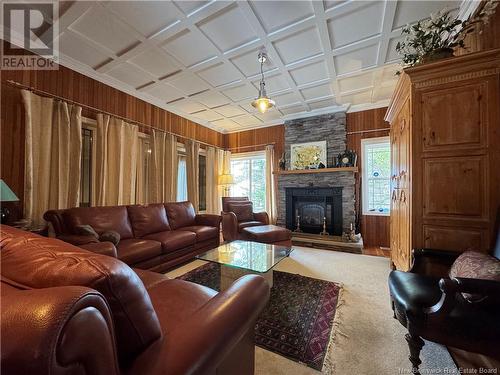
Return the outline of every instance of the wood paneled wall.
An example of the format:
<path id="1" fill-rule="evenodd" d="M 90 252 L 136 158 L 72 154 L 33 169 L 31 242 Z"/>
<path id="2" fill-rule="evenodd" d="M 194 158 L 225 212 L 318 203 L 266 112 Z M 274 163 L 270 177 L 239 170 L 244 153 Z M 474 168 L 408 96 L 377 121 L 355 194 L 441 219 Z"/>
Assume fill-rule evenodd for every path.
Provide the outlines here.
<path id="1" fill-rule="evenodd" d="M 1 71 L 1 106 L 0 110 L 1 126 L 0 132 L 1 140 L 1 177 L 21 199 L 23 195 L 24 177 L 24 109 L 19 91 L 5 82 L 11 80 L 27 86 L 120 116 L 147 125 L 141 127 L 141 131 L 149 132 L 151 126 L 220 147 L 225 147 L 225 135 L 155 106 L 60 65 L 59 70 L 47 70 Z M 14 217 L 19 218 L 22 210 L 22 204 L 10 204 Z M 82 110 L 83 116 L 96 119 L 96 111 Z"/>
<path id="2" fill-rule="evenodd" d="M 356 212 L 361 213 L 361 189 L 362 179 L 361 181 L 362 169 L 361 140 L 367 138 L 381 137 L 389 135 L 389 124 L 383 120 L 387 109 L 386 107 L 376 109 L 350 113 L 347 113 L 347 148 L 355 150 L 358 155 L 358 166 L 359 172 L 355 174 L 356 184 L 355 192 L 356 198 Z M 380 246 L 389 247 L 390 243 L 389 232 L 389 216 L 383 216 L 361 215 L 359 224 L 365 246 Z"/>
<path id="3" fill-rule="evenodd" d="M 278 125 L 269 127 L 240 132 L 232 133 L 226 135 L 226 146 L 234 153 L 264 150 L 264 146 L 259 146 L 255 147 L 255 145 L 262 145 L 274 143 L 275 145 L 276 164 L 284 151 L 284 125 Z"/>

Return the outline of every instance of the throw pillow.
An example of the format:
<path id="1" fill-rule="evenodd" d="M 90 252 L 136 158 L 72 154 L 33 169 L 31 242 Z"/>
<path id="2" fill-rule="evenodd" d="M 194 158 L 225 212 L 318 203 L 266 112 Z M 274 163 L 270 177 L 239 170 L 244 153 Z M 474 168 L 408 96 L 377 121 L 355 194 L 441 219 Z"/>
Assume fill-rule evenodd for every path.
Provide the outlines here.
<path id="1" fill-rule="evenodd" d="M 77 234 L 82 235 L 89 235 L 94 236 L 97 240 L 99 237 L 98 233 L 94 230 L 92 226 L 88 225 L 78 225 L 75 227 Z"/>
<path id="2" fill-rule="evenodd" d="M 228 206 L 230 211 L 235 213 L 235 214 L 237 218 L 238 222 L 246 221 L 250 221 L 254 219 L 253 212 L 253 206 L 252 202 L 246 202 L 242 203 L 240 202 L 236 203 L 229 203 Z"/>
<path id="3" fill-rule="evenodd" d="M 99 241 L 103 242 L 107 241 L 113 243 L 116 247 L 120 241 L 120 234 L 115 231 L 106 231 L 101 234 L 99 238 Z"/>
<path id="4" fill-rule="evenodd" d="M 461 254 L 454 262 L 450 270 L 449 276 L 452 278 L 470 278 L 500 281 L 500 260 L 497 259 L 490 255 L 473 251 L 468 251 Z M 464 298 L 470 302 L 478 302 L 484 299 L 483 296 L 475 294 L 463 293 Z"/>

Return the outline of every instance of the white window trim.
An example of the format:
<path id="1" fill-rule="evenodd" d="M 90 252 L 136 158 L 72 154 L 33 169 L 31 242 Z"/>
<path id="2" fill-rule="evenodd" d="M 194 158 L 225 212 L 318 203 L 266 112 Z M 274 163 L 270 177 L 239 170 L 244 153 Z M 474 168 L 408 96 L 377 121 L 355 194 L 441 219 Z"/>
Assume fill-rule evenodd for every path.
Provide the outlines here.
<path id="1" fill-rule="evenodd" d="M 362 189 L 361 194 L 362 204 L 363 210 L 362 215 L 369 216 L 390 216 L 390 212 L 386 213 L 383 213 L 375 211 L 367 211 L 368 204 L 366 200 L 368 196 L 368 184 L 366 183 L 368 179 L 367 172 L 365 165 L 367 158 L 365 154 L 365 150 L 367 145 L 384 143 L 390 143 L 390 136 L 384 136 L 382 137 L 378 137 L 361 139 L 362 163 L 361 169 L 362 171 Z"/>
<path id="2" fill-rule="evenodd" d="M 246 152 L 234 154 L 231 154 L 231 161 L 236 160 L 234 161 L 241 160 L 262 159 L 263 159 L 267 162 L 266 155 L 265 151 L 254 151 L 252 152 Z M 251 182 L 252 178 L 252 170 L 250 167 L 249 174 L 249 179 Z M 267 210 L 267 201 L 265 201 L 263 210 Z M 265 187 L 266 193 L 268 188 L 267 184 L 267 181 L 265 181 Z M 265 199 L 267 200 L 267 193 Z M 250 189 L 251 191 L 251 187 L 250 185 Z"/>

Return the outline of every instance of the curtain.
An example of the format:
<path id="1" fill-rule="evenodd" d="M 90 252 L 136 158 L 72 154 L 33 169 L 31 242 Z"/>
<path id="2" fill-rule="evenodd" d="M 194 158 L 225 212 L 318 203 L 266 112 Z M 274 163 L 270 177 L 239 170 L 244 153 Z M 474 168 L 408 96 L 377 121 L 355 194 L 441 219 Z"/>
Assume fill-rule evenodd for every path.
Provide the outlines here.
<path id="1" fill-rule="evenodd" d="M 21 90 L 25 112 L 25 170 L 24 193 L 24 216 L 29 222 L 30 227 L 37 228 L 46 225 L 42 215 L 49 209 L 60 209 L 78 206 L 79 202 L 81 155 L 82 142 L 81 131 L 82 124 L 81 115 L 81 107 L 49 98 L 39 96 L 27 90 Z"/>
<path id="2" fill-rule="evenodd" d="M 219 168 L 219 151 L 213 147 L 207 147 L 206 166 L 206 173 L 207 177 L 206 182 L 206 195 L 207 193 L 206 202 L 206 209 L 207 213 L 214 214 L 220 214 L 220 209 L 219 207 L 221 198 L 220 191 L 218 184 Z"/>
<path id="3" fill-rule="evenodd" d="M 191 140 L 185 140 L 186 158 L 187 185 L 188 199 L 192 203 L 196 211 L 198 211 L 199 199 L 199 143 Z"/>
<path id="4" fill-rule="evenodd" d="M 122 120 L 108 115 L 97 114 L 96 164 L 96 202 L 97 206 L 134 204 L 136 193 L 136 182 L 138 139 L 138 127 Z"/>
<path id="5" fill-rule="evenodd" d="M 162 131 L 158 131 L 153 129 L 151 137 L 151 151 L 149 181 L 149 202 L 154 203 L 172 202 L 176 201 L 177 191 L 178 167 L 177 140 L 175 136 Z"/>
<path id="6" fill-rule="evenodd" d="M 276 194 L 275 178 L 273 174 L 275 162 L 274 155 L 274 145 L 267 145 L 265 149 L 266 163 L 266 210 L 268 214 L 271 224 L 275 224 L 277 219 Z"/>

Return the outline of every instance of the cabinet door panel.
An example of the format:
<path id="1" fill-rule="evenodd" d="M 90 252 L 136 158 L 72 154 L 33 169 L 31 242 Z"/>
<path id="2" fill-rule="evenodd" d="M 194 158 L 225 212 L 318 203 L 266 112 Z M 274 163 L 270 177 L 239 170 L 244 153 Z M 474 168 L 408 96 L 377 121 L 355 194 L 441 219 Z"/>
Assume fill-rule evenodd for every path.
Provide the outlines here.
<path id="1" fill-rule="evenodd" d="M 483 156 L 473 156 L 469 157 L 423 159 L 423 188 L 424 218 L 435 218 L 436 216 L 452 218 L 473 219 L 488 219 L 487 190 L 483 188 L 487 185 L 487 177 L 486 162 Z"/>
<path id="2" fill-rule="evenodd" d="M 486 92 L 484 83 L 450 87 L 437 91 L 421 93 L 423 151 L 447 150 L 482 147 L 486 144 L 486 119 L 484 106 Z"/>
<path id="3" fill-rule="evenodd" d="M 447 227 L 424 225 L 423 231 L 424 233 L 424 241 L 425 247 L 430 248 L 449 250 L 454 250 L 460 252 L 471 250 L 476 251 L 485 251 L 487 245 L 484 230 L 477 228 Z"/>

